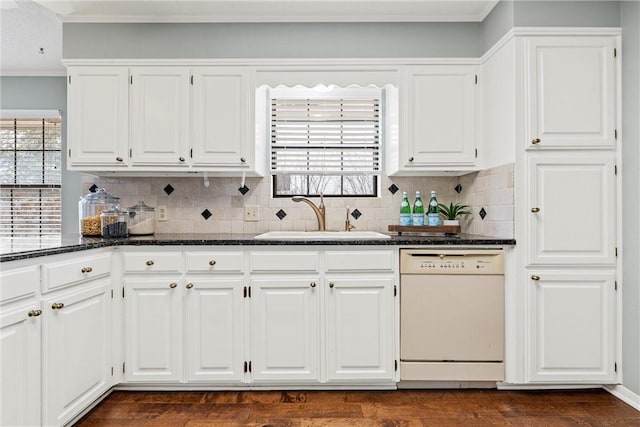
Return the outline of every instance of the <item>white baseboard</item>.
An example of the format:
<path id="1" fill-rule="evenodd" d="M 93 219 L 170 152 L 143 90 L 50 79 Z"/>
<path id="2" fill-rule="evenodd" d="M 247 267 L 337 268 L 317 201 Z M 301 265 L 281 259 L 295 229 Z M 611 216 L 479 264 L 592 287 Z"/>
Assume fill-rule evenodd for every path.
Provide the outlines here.
<path id="1" fill-rule="evenodd" d="M 632 391 L 622 385 L 607 385 L 602 387 L 618 398 L 631 406 L 640 412 L 640 395 L 636 394 Z"/>

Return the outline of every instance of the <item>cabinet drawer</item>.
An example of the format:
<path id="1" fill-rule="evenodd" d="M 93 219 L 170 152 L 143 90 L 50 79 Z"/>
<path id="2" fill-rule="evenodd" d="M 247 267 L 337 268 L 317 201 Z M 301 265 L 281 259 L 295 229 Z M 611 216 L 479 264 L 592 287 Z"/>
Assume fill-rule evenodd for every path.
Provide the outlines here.
<path id="1" fill-rule="evenodd" d="M 186 272 L 242 272 L 244 256 L 243 252 L 186 252 L 185 256 L 186 268 Z"/>
<path id="2" fill-rule="evenodd" d="M 124 252 L 124 268 L 125 272 L 146 272 L 169 273 L 180 273 L 182 269 L 182 256 L 181 252 Z"/>
<path id="3" fill-rule="evenodd" d="M 43 292 L 54 290 L 69 284 L 109 274 L 111 269 L 111 253 L 105 253 L 99 255 L 89 256 L 43 265 L 42 269 L 43 279 Z"/>
<path id="4" fill-rule="evenodd" d="M 33 295 L 37 292 L 40 280 L 39 266 L 31 266 L 29 267 L 21 268 L 2 272 L 0 276 L 0 303 L 3 302 L 20 298 Z"/>
<path id="5" fill-rule="evenodd" d="M 318 272 L 319 268 L 319 254 L 317 251 L 309 252 L 299 252 L 279 251 L 277 252 L 252 252 L 250 255 L 250 266 L 252 272 L 290 271 Z"/>
<path id="6" fill-rule="evenodd" d="M 364 271 L 394 271 L 394 251 L 390 250 L 382 250 L 380 251 L 328 251 L 326 254 L 326 268 L 328 272 L 339 271 L 351 271 L 355 270 Z"/>

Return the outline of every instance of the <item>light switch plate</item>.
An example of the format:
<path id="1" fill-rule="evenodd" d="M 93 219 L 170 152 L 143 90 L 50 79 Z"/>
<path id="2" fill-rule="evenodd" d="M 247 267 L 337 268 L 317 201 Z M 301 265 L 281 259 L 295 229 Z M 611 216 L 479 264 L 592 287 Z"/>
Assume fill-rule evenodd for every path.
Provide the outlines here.
<path id="1" fill-rule="evenodd" d="M 259 206 L 257 205 L 246 205 L 244 208 L 244 220 L 248 222 L 252 222 L 259 221 L 260 217 L 259 212 Z"/>
<path id="2" fill-rule="evenodd" d="M 157 219 L 159 222 L 163 222 L 168 220 L 167 209 L 168 208 L 164 205 L 161 205 L 157 207 Z"/>

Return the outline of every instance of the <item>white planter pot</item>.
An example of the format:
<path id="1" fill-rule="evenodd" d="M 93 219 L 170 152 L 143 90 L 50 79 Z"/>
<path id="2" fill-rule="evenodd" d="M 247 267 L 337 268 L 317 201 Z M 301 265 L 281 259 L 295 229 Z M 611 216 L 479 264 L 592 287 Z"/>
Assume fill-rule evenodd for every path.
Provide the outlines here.
<path id="1" fill-rule="evenodd" d="M 443 225 L 448 226 L 455 226 L 459 225 L 459 220 L 443 220 L 442 223 Z"/>

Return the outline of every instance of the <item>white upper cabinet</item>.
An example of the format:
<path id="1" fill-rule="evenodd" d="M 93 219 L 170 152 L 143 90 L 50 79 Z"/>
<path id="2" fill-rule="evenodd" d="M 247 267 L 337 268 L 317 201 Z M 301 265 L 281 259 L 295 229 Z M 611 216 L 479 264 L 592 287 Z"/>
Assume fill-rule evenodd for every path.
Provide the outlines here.
<path id="1" fill-rule="evenodd" d="M 529 203 L 527 215 L 529 233 L 528 246 L 528 264 L 533 265 L 615 265 L 616 200 L 615 153 L 593 152 L 577 152 L 563 153 L 557 152 L 552 157 L 542 153 L 531 153 L 528 160 L 529 180 Z"/>
<path id="2" fill-rule="evenodd" d="M 525 96 L 527 148 L 611 148 L 615 147 L 616 119 L 616 84 L 614 51 L 616 39 L 612 37 L 532 37 L 525 40 L 525 49 L 527 92 Z"/>
<path id="3" fill-rule="evenodd" d="M 68 153 L 70 165 L 107 165 L 115 169 L 128 163 L 129 100 L 128 89 L 128 69 L 124 67 L 71 67 L 68 74 Z"/>
<path id="4" fill-rule="evenodd" d="M 476 160 L 476 131 L 475 66 L 455 66 L 433 65 L 408 68 L 404 107 L 404 122 L 405 135 L 401 136 L 399 164 L 401 172 L 414 172 L 428 171 L 434 167 L 473 166 Z"/>
<path id="5" fill-rule="evenodd" d="M 528 377 L 531 382 L 556 383 L 582 383 L 595 384 L 616 383 L 615 356 L 616 352 L 615 273 L 611 271 L 559 271 L 529 270 L 528 293 L 530 311 L 530 326 L 528 335 L 529 357 Z"/>
<path id="6" fill-rule="evenodd" d="M 250 104 L 249 75 L 248 69 L 244 68 L 205 67 L 192 69 L 193 77 L 192 106 L 192 130 L 193 164 L 205 166 L 222 166 L 249 169 L 253 155 L 250 151 L 249 144 L 249 108 Z"/>
<path id="7" fill-rule="evenodd" d="M 180 67 L 136 67 L 131 69 L 131 161 L 133 165 L 169 165 L 176 166 L 189 165 L 189 69 Z"/>

